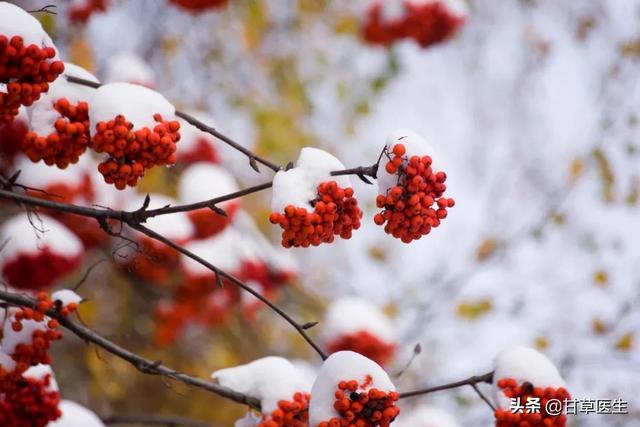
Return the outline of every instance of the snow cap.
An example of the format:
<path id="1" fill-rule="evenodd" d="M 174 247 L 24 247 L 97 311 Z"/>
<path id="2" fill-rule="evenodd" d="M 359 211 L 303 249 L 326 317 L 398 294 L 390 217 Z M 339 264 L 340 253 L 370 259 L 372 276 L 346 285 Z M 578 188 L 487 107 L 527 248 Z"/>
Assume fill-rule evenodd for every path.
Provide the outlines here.
<path id="1" fill-rule="evenodd" d="M 354 334 L 361 331 L 366 331 L 384 341 L 390 343 L 394 342 L 393 328 L 389 319 L 378 307 L 368 301 L 361 298 L 349 296 L 341 298 L 333 301 L 326 312 L 323 324 L 323 338 L 325 342 L 329 342 L 342 336 Z"/>

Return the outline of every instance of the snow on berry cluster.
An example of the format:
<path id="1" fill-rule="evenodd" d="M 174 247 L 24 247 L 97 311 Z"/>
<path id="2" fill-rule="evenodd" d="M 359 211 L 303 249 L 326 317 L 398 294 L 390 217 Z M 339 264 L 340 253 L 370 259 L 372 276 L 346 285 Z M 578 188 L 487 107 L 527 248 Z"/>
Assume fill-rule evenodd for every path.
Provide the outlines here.
<path id="1" fill-rule="evenodd" d="M 468 7 L 463 0 L 375 0 L 370 7 L 363 28 L 363 37 L 368 43 L 386 46 L 403 39 L 412 39 L 422 47 L 426 48 L 444 41 L 455 35 L 466 21 L 468 13 Z"/>
<path id="2" fill-rule="evenodd" d="M 349 350 L 359 353 L 383 366 L 390 362 L 395 353 L 396 347 L 393 328 L 389 319 L 379 308 L 367 301 L 356 297 L 345 297 L 331 302 L 324 319 L 322 333 L 325 347 L 331 353 L 345 350 Z"/>
<path id="3" fill-rule="evenodd" d="M 226 6 L 229 0 L 168 0 L 172 3 L 178 6 L 190 11 L 195 12 L 201 11 L 209 9 L 217 9 Z"/>
<path id="4" fill-rule="evenodd" d="M 567 423 L 567 416 L 562 413 L 549 414 L 546 410 L 546 404 L 551 399 L 557 399 L 560 403 L 571 398 L 564 382 L 557 369 L 547 357 L 533 349 L 522 347 L 515 347 L 504 351 L 496 359 L 493 386 L 494 397 L 497 404 L 495 415 L 497 427 L 516 427 L 524 425 L 533 427 L 537 426 L 564 427 Z M 535 404 L 539 411 L 526 411 L 527 404 Z M 512 405 L 515 398 L 516 406 Z M 516 409 L 522 406 L 522 410 Z"/>
<path id="5" fill-rule="evenodd" d="M 198 162 L 187 168 L 180 177 L 179 190 L 181 201 L 188 204 L 202 201 L 218 197 L 238 191 L 239 189 L 232 175 L 222 167 L 205 162 Z M 220 232 L 231 223 L 240 205 L 239 199 L 234 199 L 217 204 L 216 206 L 224 211 L 225 215 L 216 212 L 209 208 L 203 208 L 191 211 L 187 214 L 194 225 L 195 237 L 200 239 L 210 237 Z"/>
<path id="6" fill-rule="evenodd" d="M 333 354 L 325 361 L 318 374 L 311 391 L 311 401 L 309 410 L 310 426 L 315 427 L 388 427 L 400 413 L 397 403 L 399 395 L 386 372 L 375 362 L 359 354 L 349 351 L 341 351 Z"/>
<path id="7" fill-rule="evenodd" d="M 58 321 L 45 316 L 49 311 L 56 310 L 61 316 L 66 316 L 76 310 L 81 299 L 75 292 L 68 290 L 61 290 L 49 296 L 44 292 L 38 293 L 35 308 L 21 307 L 9 309 L 6 317 L 3 321 L 2 341 L 0 343 L 0 425 L 8 427 L 39 427 L 50 426 L 49 422 L 58 419 L 62 413 L 59 407 L 60 397 L 53 373 L 49 366 L 51 359 L 49 352 L 51 344 L 62 337 L 62 333 L 57 330 Z"/>
<path id="8" fill-rule="evenodd" d="M 110 83 L 117 83 L 115 82 L 136 84 L 150 88 L 156 87 L 156 78 L 154 69 L 142 58 L 138 55 L 131 52 L 123 51 L 114 55 L 109 61 L 105 74 L 105 82 Z"/>
<path id="9" fill-rule="evenodd" d="M 261 404 L 262 416 L 254 425 L 258 427 L 307 427 L 309 414 L 308 409 L 309 405 L 311 382 L 309 378 L 288 360 L 278 357 L 265 357 L 244 365 L 218 370 L 211 375 L 214 380 L 220 384 L 260 400 Z"/>
<path id="10" fill-rule="evenodd" d="M 449 411 L 437 407 L 426 405 L 421 405 L 418 407 L 407 410 L 403 407 L 402 415 L 394 423 L 394 427 L 460 427 L 460 425 L 451 414 Z"/>
<path id="11" fill-rule="evenodd" d="M 375 223 L 384 227 L 385 232 L 407 243 L 419 239 L 438 226 L 447 215 L 447 208 L 453 207 L 455 202 L 452 198 L 444 198 L 446 175 L 443 171 L 435 172 L 432 167 L 432 158 L 426 153 L 431 152 L 425 140 L 413 131 L 399 130 L 390 135 L 384 150 L 385 163 L 384 169 L 378 172 L 378 182 L 379 194 L 376 199 L 376 206 L 382 210 L 373 218 Z"/>
<path id="12" fill-rule="evenodd" d="M 89 101 L 93 95 L 94 89 L 69 82 L 62 77 L 51 84 L 49 92 L 29 110 L 30 120 L 30 131 L 23 140 L 22 147 L 25 154 L 34 162 L 44 161 L 48 165 L 55 165 L 63 170 L 70 164 L 77 163 L 80 157 L 90 145 Z M 66 63 L 64 76 L 70 75 L 97 83 L 97 79 L 87 71 L 75 65 Z"/>
<path id="13" fill-rule="evenodd" d="M 30 217 L 27 213 L 21 213 L 7 220 L 0 228 L 0 241 L 6 242 L 4 247 L 0 254 L 0 269 L 3 279 L 13 288 L 24 290 L 36 290 L 49 288 L 58 279 L 74 270 L 79 264 L 84 249 L 79 239 L 62 224 L 52 218 L 42 215 Z"/>
<path id="14" fill-rule="evenodd" d="M 55 46 L 40 24 L 38 20 L 22 9 L 7 2 L 0 2 L 0 86 L 0 123 L 8 123 L 13 121 L 18 112 L 21 105 L 30 106 L 49 90 L 49 86 L 64 70 L 64 64 L 58 60 Z"/>
<path id="15" fill-rule="evenodd" d="M 105 12 L 109 4 L 109 0 L 72 0 L 68 11 L 69 19 L 72 23 L 86 23 L 93 14 L 97 12 Z"/>
<path id="16" fill-rule="evenodd" d="M 135 186 L 146 170 L 156 165 L 173 165 L 176 160 L 176 144 L 180 138 L 180 124 L 175 119 L 175 108 L 160 94 L 142 86 L 125 83 L 110 83 L 97 89 L 92 99 L 89 114 L 93 149 L 99 153 L 106 153 L 109 157 L 99 164 L 98 168 L 107 183 L 112 184 L 121 190 L 128 186 Z"/>
<path id="17" fill-rule="evenodd" d="M 352 232 L 360 227 L 360 221 L 363 215 L 356 199 L 348 177 L 344 176 L 331 176 L 331 171 L 344 170 L 344 165 L 335 157 L 322 150 L 307 147 L 302 150 L 294 168 L 284 171 L 279 171 L 274 178 L 273 187 L 271 223 L 277 224 L 283 229 L 281 245 L 286 248 L 316 246 L 322 243 L 331 243 L 336 235 L 344 239 L 351 238 Z"/>

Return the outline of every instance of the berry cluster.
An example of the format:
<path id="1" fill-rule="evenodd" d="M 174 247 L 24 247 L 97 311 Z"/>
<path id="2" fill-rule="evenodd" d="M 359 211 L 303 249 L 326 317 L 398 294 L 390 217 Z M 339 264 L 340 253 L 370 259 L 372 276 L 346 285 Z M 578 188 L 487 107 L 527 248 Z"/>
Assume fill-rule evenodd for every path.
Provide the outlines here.
<path id="1" fill-rule="evenodd" d="M 228 2 L 228 0 L 170 0 L 170 2 L 179 6 L 185 9 L 193 11 L 199 11 L 209 9 L 220 8 L 225 6 Z"/>
<path id="2" fill-rule="evenodd" d="M 328 344 L 328 352 L 333 353 L 345 350 L 353 351 L 373 360 L 379 364 L 384 365 L 391 360 L 395 351 L 395 345 L 384 342 L 376 336 L 367 331 L 362 330 L 355 333 L 342 335 Z"/>
<path id="3" fill-rule="evenodd" d="M 314 209 L 311 213 L 306 208 L 289 205 L 284 209 L 284 213 L 273 212 L 270 216 L 270 223 L 279 225 L 284 230 L 282 234 L 282 246 L 286 248 L 317 246 L 322 243 L 332 243 L 336 234 L 345 240 L 351 238 L 352 232 L 360 227 L 360 220 L 363 214 L 359 207 L 352 188 L 342 188 L 334 181 L 320 183 L 317 189 L 317 198 L 310 202 Z"/>
<path id="4" fill-rule="evenodd" d="M 44 427 L 50 424 L 48 423 L 57 419 L 62 415 L 59 408 L 60 398 L 59 392 L 52 390 L 51 385 L 52 379 L 50 374 L 46 374 L 42 379 L 21 377 L 10 389 L 4 390 L 0 389 L 2 396 L 0 400 L 0 424 L 4 427 Z"/>
<path id="5" fill-rule="evenodd" d="M 191 149 L 187 150 L 181 150 L 178 154 L 178 160 L 180 164 L 188 165 L 199 162 L 206 162 L 214 164 L 220 164 L 220 157 L 215 147 L 207 137 L 198 137 L 193 144 Z"/>
<path id="6" fill-rule="evenodd" d="M 55 131 L 47 136 L 41 136 L 34 132 L 29 132 L 24 139 L 22 147 L 26 155 L 34 162 L 42 160 L 49 166 L 54 165 L 64 170 L 69 164 L 75 164 L 90 144 L 89 107 L 86 102 L 81 102 L 75 105 L 71 104 L 65 97 L 55 101 L 53 107 L 62 116 L 56 120 L 54 125 Z"/>
<path id="7" fill-rule="evenodd" d="M 440 221 L 447 216 L 447 208 L 453 207 L 455 203 L 454 199 L 441 197 L 446 189 L 445 183 L 447 175 L 443 172 L 433 172 L 431 167 L 432 159 L 428 156 L 421 157 L 414 155 L 407 158 L 405 146 L 397 143 L 387 155 L 389 159 L 385 166 L 386 172 L 392 175 L 397 175 L 397 181 L 396 185 L 388 189 L 386 195 L 378 195 L 376 199 L 376 205 L 383 210 L 374 216 L 374 222 L 378 225 L 385 225 L 385 232 L 407 243 L 416 240 L 429 233 L 431 229 L 440 225 Z"/>
<path id="8" fill-rule="evenodd" d="M 339 413 L 340 418 L 333 418 L 328 421 L 322 422 L 316 427 L 388 427 L 400 413 L 400 409 L 395 405 L 399 398 L 399 392 L 387 392 L 374 388 L 369 388 L 372 380 L 369 375 L 360 386 L 356 380 L 342 381 L 338 384 L 338 389 L 335 394 L 334 410 Z M 357 391 L 359 390 L 368 389 L 368 391 Z"/>
<path id="9" fill-rule="evenodd" d="M 0 35 L 0 83 L 6 84 L 6 93 L 0 91 L 0 123 L 10 123 L 18 113 L 20 105 L 30 106 L 39 99 L 41 94 L 49 91 L 49 83 L 53 82 L 64 70 L 64 65 L 61 61 L 53 60 L 57 54 L 53 47 L 41 47 L 35 44 L 25 45 L 22 37 L 14 36 L 9 39 L 5 35 Z"/>
<path id="10" fill-rule="evenodd" d="M 240 206 L 238 202 L 230 202 L 224 209 L 226 216 L 219 214 L 208 208 L 199 209 L 188 212 L 188 216 L 194 226 L 194 234 L 195 238 L 200 239 L 211 237 L 225 229 L 233 220 L 235 214 Z"/>
<path id="11" fill-rule="evenodd" d="M 405 39 L 413 39 L 423 48 L 442 42 L 454 35 L 465 22 L 464 16 L 455 14 L 441 1 L 413 2 L 406 0 L 404 4 L 405 12 L 402 17 L 387 21 L 384 17 L 382 3 L 376 3 L 372 5 L 363 32 L 364 38 L 368 43 L 387 46 L 398 40 Z"/>
<path id="12" fill-rule="evenodd" d="M 309 416 L 308 410 L 311 394 L 299 392 L 294 395 L 293 401 L 282 400 L 278 402 L 278 408 L 269 415 L 265 415 L 257 427 L 307 427 Z"/>
<path id="13" fill-rule="evenodd" d="M 69 18 L 71 22 L 76 23 L 86 23 L 91 16 L 95 12 L 102 12 L 106 11 L 108 4 L 108 0 L 85 0 L 84 3 L 80 4 L 73 5 L 69 10 Z"/>
<path id="14" fill-rule="evenodd" d="M 497 409 L 495 413 L 496 421 L 496 427 L 542 426 L 547 427 L 565 427 L 567 422 L 566 414 L 553 415 L 546 413 L 546 402 L 551 399 L 556 399 L 563 402 L 571 397 L 567 390 L 561 387 L 557 388 L 548 387 L 546 388 L 536 387 L 529 382 L 525 382 L 519 385 L 515 379 L 511 378 L 502 378 L 497 384 L 507 398 L 518 398 L 524 407 L 530 398 L 534 398 L 539 399 L 540 406 L 540 410 L 530 413 L 526 410 L 514 412 L 510 409 Z"/>
<path id="15" fill-rule="evenodd" d="M 92 141 L 92 146 L 95 151 L 109 154 L 110 158 L 99 164 L 98 170 L 104 177 L 105 183 L 114 184 L 120 191 L 128 186 L 135 186 L 146 170 L 156 165 L 170 165 L 176 162 L 176 143 L 180 138 L 179 130 L 180 124 L 176 121 L 164 121 L 160 114 L 155 114 L 153 118 L 158 123 L 152 130 L 147 127 L 133 131 L 133 123 L 127 121 L 123 115 L 116 116 L 113 120 L 100 122 L 96 126 L 96 132 Z"/>
<path id="16" fill-rule="evenodd" d="M 3 123 L 0 118 L 0 141 L 3 141 L 0 145 L 0 172 L 8 174 L 16 156 L 21 150 L 22 143 L 28 131 L 28 125 L 24 120 L 18 119 L 14 120 L 10 123 Z"/>
<path id="17" fill-rule="evenodd" d="M 158 243 L 152 239 L 146 236 L 142 236 L 138 241 L 139 247 L 135 254 L 129 257 L 124 267 L 131 273 L 143 280 L 160 285 L 164 285 L 170 282 L 174 272 L 178 269 L 180 258 L 180 254 L 172 248 Z"/>
<path id="18" fill-rule="evenodd" d="M 44 247 L 36 253 L 21 253 L 16 257 L 4 264 L 2 271 L 3 274 L 12 287 L 24 290 L 34 290 L 48 288 L 59 278 L 72 270 L 80 264 L 80 256 L 72 258 L 60 255 L 48 248 Z"/>

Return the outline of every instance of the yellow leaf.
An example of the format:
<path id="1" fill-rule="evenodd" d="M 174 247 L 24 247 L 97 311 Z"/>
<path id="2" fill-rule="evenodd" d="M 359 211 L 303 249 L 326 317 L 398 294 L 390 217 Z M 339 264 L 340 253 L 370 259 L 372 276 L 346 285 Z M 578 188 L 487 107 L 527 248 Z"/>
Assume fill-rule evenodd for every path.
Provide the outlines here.
<path id="1" fill-rule="evenodd" d="M 600 286 L 605 286 L 609 283 L 609 279 L 608 274 L 606 271 L 602 270 L 597 270 L 593 275 L 593 279 L 596 284 Z"/>
<path id="2" fill-rule="evenodd" d="M 490 237 L 484 240 L 477 249 L 476 254 L 476 259 L 479 261 L 485 261 L 494 254 L 500 243 L 495 239 Z"/>
<path id="3" fill-rule="evenodd" d="M 548 348 L 550 344 L 547 338 L 542 336 L 536 338 L 534 343 L 535 347 L 539 350 L 544 350 Z"/>
<path id="4" fill-rule="evenodd" d="M 629 351 L 633 348 L 634 344 L 634 336 L 633 332 L 628 332 L 621 337 L 615 345 L 616 349 L 623 351 Z"/>

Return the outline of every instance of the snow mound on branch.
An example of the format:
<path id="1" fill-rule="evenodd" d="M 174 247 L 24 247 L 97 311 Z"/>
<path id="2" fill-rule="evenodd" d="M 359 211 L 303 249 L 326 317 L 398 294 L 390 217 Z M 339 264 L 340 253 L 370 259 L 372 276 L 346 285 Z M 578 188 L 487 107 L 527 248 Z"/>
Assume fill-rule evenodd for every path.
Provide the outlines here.
<path id="1" fill-rule="evenodd" d="M 105 427 L 105 426 L 97 415 L 88 409 L 72 401 L 66 400 L 61 400 L 59 407 L 63 415 L 57 420 L 49 423 L 47 427 Z"/>
<path id="2" fill-rule="evenodd" d="M 149 87 L 154 87 L 156 79 L 154 70 L 139 56 L 130 52 L 122 52 L 109 59 L 107 69 L 105 75 L 105 81 L 109 83 L 121 82 L 128 83 L 137 84 Z"/>
<path id="3" fill-rule="evenodd" d="M 252 412 L 247 412 L 244 417 L 235 421 L 234 426 L 235 427 L 256 427 L 260 424 L 261 420 L 262 419 Z"/>
<path id="4" fill-rule="evenodd" d="M 436 153 L 432 146 L 420 135 L 412 130 L 404 129 L 397 129 L 388 136 L 385 143 L 385 148 L 390 154 L 395 144 L 403 144 L 407 150 L 405 156 L 409 158 L 414 155 L 421 156 L 428 155 L 435 159 Z M 397 174 L 389 174 L 384 167 L 389 158 L 383 155 L 377 174 L 379 194 L 386 194 L 388 189 L 397 184 Z"/>
<path id="5" fill-rule="evenodd" d="M 433 3 L 440 3 L 451 13 L 458 16 L 463 17 L 467 16 L 469 13 L 469 8 L 467 4 L 464 0 L 406 0 L 406 3 L 418 6 Z"/>
<path id="6" fill-rule="evenodd" d="M 301 151 L 294 168 L 287 171 L 278 171 L 273 179 L 272 206 L 272 212 L 283 212 L 286 206 L 292 205 L 313 210 L 313 206 L 309 202 L 317 198 L 317 188 L 320 183 L 330 181 L 336 181 L 341 188 L 351 187 L 351 182 L 348 176 L 331 176 L 329 172 L 345 169 L 344 165 L 334 156 L 327 152 L 316 148 L 304 147 Z"/>
<path id="7" fill-rule="evenodd" d="M 510 399 L 505 396 L 497 384 L 500 379 L 508 378 L 512 378 L 519 384 L 525 382 L 529 382 L 537 387 L 550 387 L 555 388 L 566 387 L 566 383 L 553 363 L 543 354 L 531 348 L 521 346 L 517 346 L 503 351 L 498 355 L 494 363 L 493 392 L 495 401 L 501 409 L 510 407 Z"/>
<path id="8" fill-rule="evenodd" d="M 21 255 L 27 254 L 31 255 L 36 254 L 45 247 L 58 255 L 71 258 L 79 256 L 84 248 L 78 238 L 62 224 L 53 218 L 40 214 L 39 218 L 34 215 L 31 223 L 26 213 L 21 213 L 6 221 L 0 228 L 0 242 L 7 242 L 0 254 L 0 266 L 8 260 Z"/>
<path id="9" fill-rule="evenodd" d="M 394 427 L 460 427 L 460 424 L 447 412 L 439 408 L 430 406 L 422 406 L 418 408 L 410 411 L 403 410 L 401 414 L 394 423 Z"/>
<path id="10" fill-rule="evenodd" d="M 38 380 L 43 380 L 47 375 L 51 375 L 49 386 L 47 387 L 47 391 L 60 391 L 57 382 L 56 382 L 54 373 L 50 365 L 38 364 L 30 367 L 24 372 L 23 377 Z"/>
<path id="11" fill-rule="evenodd" d="M 60 301 L 63 307 L 64 307 L 70 304 L 80 304 L 83 299 L 82 297 L 72 290 L 68 289 L 62 289 L 52 293 L 51 297 L 52 301 L 57 302 L 55 301 Z"/>
<path id="12" fill-rule="evenodd" d="M 46 189 L 55 184 L 64 184 L 76 188 L 82 186 L 84 180 L 87 175 L 91 162 L 88 156 L 81 156 L 79 160 L 75 165 L 71 165 L 65 169 L 61 169 L 47 165 L 42 162 L 35 163 L 30 160 L 25 155 L 20 155 L 17 159 L 15 165 L 12 169 L 14 172 L 20 170 L 19 182 L 24 185 L 37 189 Z"/>
<path id="13" fill-rule="evenodd" d="M 175 120 L 175 107 L 161 94 L 141 85 L 126 83 L 111 83 L 102 86 L 96 90 L 90 102 L 91 107 L 89 113 L 91 132 L 92 137 L 96 132 L 96 126 L 99 122 L 112 120 L 119 115 L 123 115 L 127 121 L 133 123 L 133 129 L 137 130 L 146 127 L 152 130 L 157 124 L 153 117 L 156 114 L 161 114 L 164 121 Z"/>
<path id="14" fill-rule="evenodd" d="M 292 400 L 295 392 L 309 392 L 311 383 L 305 380 L 305 376 L 300 374 L 294 365 L 284 358 L 271 356 L 259 359 L 247 364 L 215 371 L 211 376 L 219 384 L 256 398 L 260 400 L 263 413 L 269 414 L 278 408 L 278 401 L 283 400 Z"/>
<path id="15" fill-rule="evenodd" d="M 406 5 L 407 0 L 379 0 L 375 2 L 380 5 L 381 9 L 381 15 L 384 21 L 394 21 L 402 19 L 404 17 L 406 10 L 405 3 Z"/>
<path id="16" fill-rule="evenodd" d="M 356 380 L 361 384 L 367 376 L 371 376 L 372 381 L 369 388 L 376 388 L 386 392 L 397 391 L 386 372 L 375 362 L 357 353 L 349 351 L 340 351 L 329 356 L 320 369 L 311 391 L 311 399 L 309 409 L 310 425 L 316 426 L 321 422 L 329 420 L 334 417 L 340 417 L 334 408 L 335 392 L 338 388 L 340 381 Z M 364 388 L 357 391 L 366 391 Z"/>
<path id="17" fill-rule="evenodd" d="M 181 212 L 164 215 L 160 215 L 147 219 L 144 225 L 148 228 L 172 240 L 187 240 L 193 233 L 193 227 L 186 213 Z M 159 194 L 149 193 L 150 201 L 147 210 L 159 209 L 168 206 L 174 206 L 179 204 L 176 200 Z M 135 211 L 141 208 L 144 202 L 144 197 L 139 196 L 128 202 L 125 206 L 125 210 L 130 211 Z"/>
<path id="18" fill-rule="evenodd" d="M 19 7 L 6 2 L 0 2 L 0 35 L 4 35 L 8 38 L 18 35 L 22 37 L 26 45 L 35 44 L 41 47 L 49 46 L 54 47 L 52 40 L 44 30 L 39 21 L 27 12 Z"/>
<path id="19" fill-rule="evenodd" d="M 88 102 L 94 95 L 95 89 L 79 84 L 69 82 L 64 76 L 71 76 L 99 83 L 96 77 L 81 67 L 70 63 L 65 63 L 65 70 L 62 76 L 50 84 L 49 91 L 41 96 L 41 100 L 28 109 L 30 120 L 30 129 L 40 135 L 45 136 L 55 132 L 54 124 L 57 119 L 61 117 L 60 113 L 54 108 L 54 103 L 60 99 L 65 98 L 72 104 L 76 104 L 80 102 Z"/>
<path id="20" fill-rule="evenodd" d="M 181 201 L 185 203 L 192 203 L 199 202 L 218 197 L 238 191 L 239 189 L 232 175 L 227 171 L 221 167 L 209 163 L 199 162 L 187 168 L 181 177 L 179 184 L 179 192 Z M 232 203 L 238 203 L 239 199 L 235 199 L 218 204 L 222 208 Z"/>
<path id="21" fill-rule="evenodd" d="M 378 307 L 366 300 L 355 297 L 346 297 L 333 301 L 327 310 L 323 324 L 323 338 L 326 343 L 343 335 L 347 335 L 356 333 L 360 331 L 366 331 L 386 342 L 391 343 L 395 341 L 393 328 L 389 319 Z"/>
<path id="22" fill-rule="evenodd" d="M 0 367 L 6 370 L 7 371 L 11 371 L 16 368 L 16 363 L 9 354 L 7 354 L 4 350 L 0 344 Z"/>
<path id="23" fill-rule="evenodd" d="M 256 257 L 253 250 L 247 245 L 241 235 L 235 230 L 231 228 L 227 228 L 216 235 L 209 238 L 190 242 L 184 247 L 188 250 L 199 256 L 219 269 L 229 273 L 240 270 L 243 261 L 255 259 Z M 194 276 L 205 276 L 214 274 L 211 270 L 194 260 L 182 254 L 182 264 L 187 274 Z"/>

